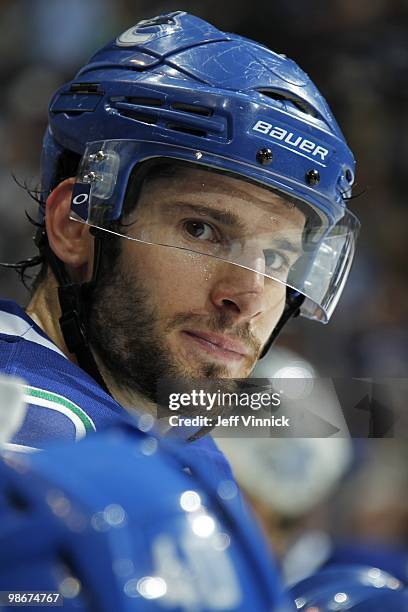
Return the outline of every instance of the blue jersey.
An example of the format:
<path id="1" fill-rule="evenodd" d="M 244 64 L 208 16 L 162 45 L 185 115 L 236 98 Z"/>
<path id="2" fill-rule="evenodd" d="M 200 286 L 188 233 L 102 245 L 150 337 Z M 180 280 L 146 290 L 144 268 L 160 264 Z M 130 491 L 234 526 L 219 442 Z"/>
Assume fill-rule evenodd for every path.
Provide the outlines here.
<path id="1" fill-rule="evenodd" d="M 27 412 L 23 423 L 7 446 L 13 450 L 30 450 L 41 449 L 50 442 L 58 440 L 77 441 L 93 432 L 124 423 L 133 422 L 133 418 L 83 370 L 69 360 L 17 303 L 5 300 L 0 302 L 0 372 L 22 379 L 25 383 L 24 387 Z M 230 466 L 209 435 L 185 446 L 188 453 L 194 453 L 197 459 L 205 462 L 209 471 L 230 478 L 231 474 Z"/>

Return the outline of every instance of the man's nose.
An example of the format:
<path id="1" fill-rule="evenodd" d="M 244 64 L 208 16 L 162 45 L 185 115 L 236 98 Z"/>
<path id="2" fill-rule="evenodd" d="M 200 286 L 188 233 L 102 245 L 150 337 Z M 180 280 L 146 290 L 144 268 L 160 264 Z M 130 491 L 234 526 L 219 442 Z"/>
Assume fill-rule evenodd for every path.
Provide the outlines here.
<path id="1" fill-rule="evenodd" d="M 233 315 L 236 321 L 250 320 L 256 317 L 266 310 L 265 290 L 265 278 L 263 274 L 234 264 L 227 263 L 222 265 L 222 272 L 213 286 L 210 297 L 213 304 L 218 309 Z"/>

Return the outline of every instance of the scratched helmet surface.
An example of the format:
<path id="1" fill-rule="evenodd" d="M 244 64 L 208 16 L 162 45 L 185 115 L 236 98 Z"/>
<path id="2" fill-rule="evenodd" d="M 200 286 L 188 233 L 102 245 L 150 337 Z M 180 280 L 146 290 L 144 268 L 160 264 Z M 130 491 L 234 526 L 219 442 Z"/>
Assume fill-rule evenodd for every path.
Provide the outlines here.
<path id="1" fill-rule="evenodd" d="M 351 266 L 360 223 L 346 206 L 354 179 L 354 158 L 325 100 L 306 74 L 291 60 L 253 41 L 221 31 L 205 21 L 181 11 L 139 22 L 97 52 L 72 80 L 58 90 L 51 101 L 42 159 L 44 195 L 48 194 L 55 185 L 59 160 L 64 151 L 70 151 L 81 158 L 72 204 L 72 217 L 105 230 L 121 216 L 130 174 L 146 160 L 168 159 L 222 172 L 277 192 L 297 202 L 305 217 L 303 236 L 291 261 L 278 271 L 283 258 L 276 260 L 277 248 L 268 228 L 259 229 L 264 216 L 254 207 L 257 224 L 244 236 L 224 238 L 222 246 L 203 248 L 203 243 L 194 247 L 159 233 L 159 212 L 155 231 L 125 236 L 133 240 L 200 252 L 255 271 L 286 285 L 306 296 L 300 313 L 324 323 L 328 321 L 339 299 Z M 255 243 L 265 253 L 273 253 L 272 264 L 261 269 L 252 263 L 248 254 Z"/>

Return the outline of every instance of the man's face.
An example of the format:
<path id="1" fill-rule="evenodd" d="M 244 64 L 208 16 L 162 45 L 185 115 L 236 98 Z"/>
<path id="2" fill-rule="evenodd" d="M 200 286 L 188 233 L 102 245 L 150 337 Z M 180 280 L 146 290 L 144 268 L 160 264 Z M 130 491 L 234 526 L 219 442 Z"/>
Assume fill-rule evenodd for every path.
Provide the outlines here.
<path id="1" fill-rule="evenodd" d="M 156 382 L 163 377 L 213 378 L 245 378 L 250 374 L 262 349 L 284 310 L 286 290 L 285 284 L 266 277 L 262 271 L 284 280 L 301 247 L 304 215 L 286 200 L 263 188 L 229 176 L 203 170 L 184 168 L 172 177 L 156 178 L 148 182 L 142 190 L 136 209 L 124 221 L 128 235 L 172 247 L 120 239 L 120 251 L 113 270 L 105 259 L 101 276 L 92 299 L 89 321 L 91 341 L 107 367 L 121 386 L 141 391 L 150 398 L 154 398 Z M 242 265 L 232 265 L 231 260 Z"/>

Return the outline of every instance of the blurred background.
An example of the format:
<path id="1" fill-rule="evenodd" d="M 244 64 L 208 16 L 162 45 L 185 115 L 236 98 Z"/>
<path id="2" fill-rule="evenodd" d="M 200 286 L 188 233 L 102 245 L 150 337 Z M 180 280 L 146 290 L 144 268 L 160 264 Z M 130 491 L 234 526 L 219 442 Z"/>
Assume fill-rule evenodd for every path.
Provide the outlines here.
<path id="1" fill-rule="evenodd" d="M 15 261 L 36 254 L 32 239 L 33 230 L 25 218 L 25 209 L 35 216 L 35 206 L 22 189 L 17 186 L 12 176 L 34 188 L 38 184 L 40 151 L 48 101 L 55 89 L 75 73 L 99 46 L 142 19 L 173 10 L 185 10 L 212 22 L 218 28 L 253 38 L 295 60 L 311 76 L 331 106 L 357 159 L 357 183 L 351 208 L 363 222 L 355 264 L 338 309 L 328 327 L 298 319 L 287 326 L 278 343 L 299 364 L 299 359 L 320 376 L 339 377 L 405 378 L 408 364 L 408 273 L 408 212 L 405 181 L 408 169 L 408 0 L 289 0 L 259 0 L 255 3 L 244 0 L 169 1 L 141 0 L 2 0 L 0 7 L 0 220 L 1 226 L 0 261 Z M 248 476 L 234 462 L 241 445 L 226 450 L 241 481 L 263 520 L 276 553 L 282 558 L 288 580 L 314 570 L 311 558 L 323 563 L 332 555 L 342 555 L 342 546 L 361 539 L 364 556 L 368 544 L 383 546 L 382 552 L 393 549 L 386 570 L 402 559 L 395 572 L 408 579 L 407 524 L 408 459 L 406 445 L 395 440 L 347 444 L 342 440 L 338 448 L 288 441 L 282 446 L 272 439 L 273 449 L 261 452 Z M 13 271 L 0 270 L 0 294 L 26 305 L 29 296 Z M 263 473 L 260 491 L 251 491 L 246 482 Z M 339 468 L 331 472 L 320 467 L 331 462 Z M 397 401 L 405 403 L 406 393 L 402 393 Z M 279 483 L 288 483 L 282 492 Z M 261 494 L 273 490 L 276 495 Z"/>

